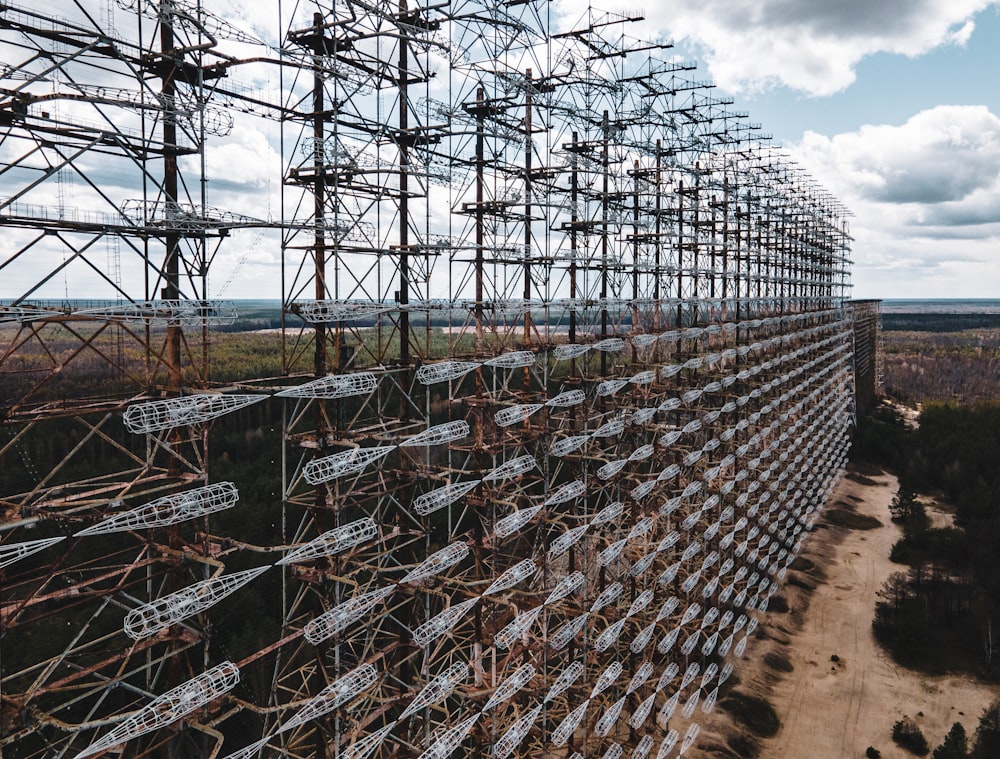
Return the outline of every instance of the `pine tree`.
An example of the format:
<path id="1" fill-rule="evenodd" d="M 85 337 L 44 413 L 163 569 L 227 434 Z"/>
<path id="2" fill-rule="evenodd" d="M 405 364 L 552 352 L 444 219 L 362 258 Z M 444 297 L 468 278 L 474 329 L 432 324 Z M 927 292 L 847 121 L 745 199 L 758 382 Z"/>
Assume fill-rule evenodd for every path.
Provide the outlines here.
<path id="1" fill-rule="evenodd" d="M 1000 755 L 1000 701 L 996 701 L 986 708 L 980 718 L 979 725 L 976 731 L 972 755 L 973 759 L 994 759 Z"/>
<path id="2" fill-rule="evenodd" d="M 964 728 L 960 722 L 954 723 L 942 744 L 935 749 L 933 753 L 933 759 L 969 759 L 968 744 L 968 739 Z"/>
<path id="3" fill-rule="evenodd" d="M 920 506 L 913 489 L 904 481 L 900 481 L 899 487 L 889 507 L 892 520 L 899 522 L 905 522 L 918 510 Z"/>

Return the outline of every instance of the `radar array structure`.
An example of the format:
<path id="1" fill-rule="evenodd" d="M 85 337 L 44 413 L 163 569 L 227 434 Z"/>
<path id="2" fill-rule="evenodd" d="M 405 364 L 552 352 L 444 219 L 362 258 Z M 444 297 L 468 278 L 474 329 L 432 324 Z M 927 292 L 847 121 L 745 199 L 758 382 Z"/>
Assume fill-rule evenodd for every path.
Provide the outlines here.
<path id="1" fill-rule="evenodd" d="M 7 4 L 0 12 L 5 59 L 0 104 L 4 152 L 0 221 L 14 242 L 0 266 L 29 283 L 2 307 L 5 481 L 0 542 L 2 657 L 0 745 L 5 756 L 421 757 L 676 757 L 688 752 L 835 484 L 846 460 L 854 400 L 846 211 L 665 45 L 629 37 L 636 16 L 593 11 L 569 24 L 543 2 L 279 3 L 274 41 L 198 3 L 121 0 L 120 7 L 67 6 L 64 19 Z M 208 277 L 217 253 L 244 228 L 272 235 L 281 253 L 282 375 L 223 388 L 210 382 L 212 326 L 232 318 L 232 305 L 209 299 Z M 281 125 L 281 212 L 278 220 L 223 210 L 204 167 L 231 127 L 258 119 Z M 261 475 L 280 483 L 280 504 L 210 476 L 212 425 L 278 407 L 283 429 L 280 463 Z M 28 452 L 57 426 L 79 431 L 51 471 L 37 471 Z M 96 275 L 110 296 L 98 304 L 70 300 L 68 288 Z M 272 71 L 273 93 L 240 84 L 241 72 Z M 96 364 L 107 368 L 99 393 L 72 379 Z M 279 515 L 267 541 L 250 529 L 262 511 Z M 66 300 L 41 302 L 36 295 L 63 278 Z M 76 211 L 67 207 L 66 176 L 75 176 Z M 102 451 L 97 474 L 86 451 Z"/>

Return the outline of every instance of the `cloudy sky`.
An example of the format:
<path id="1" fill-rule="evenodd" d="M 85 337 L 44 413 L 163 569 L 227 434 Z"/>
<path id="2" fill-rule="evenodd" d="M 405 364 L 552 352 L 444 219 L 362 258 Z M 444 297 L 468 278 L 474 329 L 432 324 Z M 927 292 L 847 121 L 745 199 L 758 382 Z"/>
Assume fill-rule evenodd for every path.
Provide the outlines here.
<path id="1" fill-rule="evenodd" d="M 981 0 L 723 0 L 658 0 L 646 23 L 667 33 L 683 53 L 701 61 L 712 78 L 801 164 L 852 210 L 854 296 L 879 298 L 1000 297 L 1000 92 L 994 79 L 1000 71 L 1000 4 Z"/>
<path id="2" fill-rule="evenodd" d="M 1000 0 L 653 0 L 646 8 L 647 19 L 629 30 L 638 36 L 673 40 L 678 58 L 700 61 L 697 79 L 711 78 L 787 152 L 852 211 L 854 297 L 877 298 L 1000 297 L 1000 91 L 994 79 L 1000 71 Z M 279 213 L 277 197 L 281 164 L 276 123 L 239 119 L 231 136 L 206 155 L 214 205 L 268 218 Z M 214 297 L 276 297 L 277 242 L 243 231 L 218 254 L 211 291 Z M 241 26 L 262 30 L 275 27 L 276 0 L 213 0 L 205 5 Z M 580 17 L 587 0 L 555 0 L 553 7 L 572 25 Z M 22 291 L 36 279 L 28 270 L 20 283 L 13 272 L 0 285 L 0 298 Z M 635 7 L 635 0 L 595 0 L 610 10 Z M 69 289 L 63 278 L 37 294 L 56 297 Z M 277 85 L 263 74 L 252 82 L 266 91 Z M 240 276 L 230 289 L 226 281 L 235 270 Z M 57 11 L 57 0 L 44 0 Z M 246 198 L 256 198 L 251 212 Z"/>

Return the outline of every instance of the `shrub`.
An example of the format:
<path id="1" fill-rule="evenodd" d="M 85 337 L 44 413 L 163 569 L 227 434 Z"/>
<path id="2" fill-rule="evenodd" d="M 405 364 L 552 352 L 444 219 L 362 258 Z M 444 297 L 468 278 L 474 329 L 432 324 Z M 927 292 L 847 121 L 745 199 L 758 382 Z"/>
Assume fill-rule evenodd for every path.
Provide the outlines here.
<path id="1" fill-rule="evenodd" d="M 757 735 L 763 737 L 771 737 L 777 734 L 780 725 L 780 721 L 772 706 L 765 700 L 734 690 L 718 705 L 732 714 L 736 721 L 744 725 Z"/>
<path id="2" fill-rule="evenodd" d="M 925 756 L 930 752 L 930 748 L 923 734 L 913 719 L 908 716 L 905 716 L 894 724 L 892 732 L 892 739 L 899 746 L 918 756 Z"/>

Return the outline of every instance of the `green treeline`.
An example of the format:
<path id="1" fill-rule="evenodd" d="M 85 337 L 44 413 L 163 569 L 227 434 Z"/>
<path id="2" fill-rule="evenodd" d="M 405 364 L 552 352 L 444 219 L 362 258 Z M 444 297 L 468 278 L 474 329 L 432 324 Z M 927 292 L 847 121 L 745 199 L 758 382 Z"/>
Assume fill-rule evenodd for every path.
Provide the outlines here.
<path id="1" fill-rule="evenodd" d="M 873 626 L 877 636 L 901 663 L 931 671 L 962 669 L 995 678 L 1000 660 L 1000 542 L 1000 403 L 992 402 L 964 406 L 956 403 L 929 403 L 922 409 L 917 429 L 909 429 L 885 416 L 873 422 L 859 439 L 860 447 L 900 473 L 900 487 L 891 507 L 894 520 L 902 526 L 903 536 L 893 548 L 891 558 L 908 568 L 891 576 L 881 591 Z M 954 524 L 933 524 L 915 493 L 938 493 L 955 508 Z"/>

